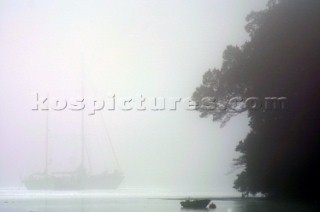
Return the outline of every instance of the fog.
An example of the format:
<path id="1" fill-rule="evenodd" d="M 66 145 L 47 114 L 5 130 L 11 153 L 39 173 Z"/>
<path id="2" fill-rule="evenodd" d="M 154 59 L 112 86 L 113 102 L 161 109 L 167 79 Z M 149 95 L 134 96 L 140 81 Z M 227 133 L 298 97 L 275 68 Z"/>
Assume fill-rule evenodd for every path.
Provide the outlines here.
<path id="1" fill-rule="evenodd" d="M 0 132 L 0 189 L 25 189 L 22 180 L 33 173 L 42 172 L 45 166 L 46 120 L 46 111 L 32 110 L 36 103 L 36 92 L 42 97 L 68 99 L 81 97 L 83 87 L 85 99 L 105 99 L 113 95 L 117 98 L 126 97 L 138 97 L 142 95 L 146 98 L 162 97 L 167 99 L 173 97 L 184 98 L 191 97 L 195 89 L 201 82 L 203 73 L 210 68 L 221 67 L 223 49 L 228 45 L 241 45 L 249 38 L 244 29 L 246 15 L 254 10 L 259 10 L 265 7 L 266 1 L 245 0 L 185 1 L 178 0 L 164 1 L 47 1 L 0 1 L 0 8 Z M 201 119 L 196 111 L 187 110 L 179 103 L 176 110 L 168 110 L 155 111 L 148 109 L 142 111 L 134 109 L 127 111 L 119 109 L 98 111 L 94 116 L 84 112 L 84 135 L 86 143 L 85 167 L 88 172 L 93 174 L 101 172 L 106 167 L 111 170 L 115 168 L 116 161 L 112 153 L 111 143 L 125 177 L 118 190 L 130 192 L 207 193 L 218 195 L 240 195 L 232 188 L 235 177 L 239 170 L 234 170 L 233 159 L 237 157 L 235 150 L 237 143 L 246 136 L 249 130 L 246 114 L 235 117 L 226 127 L 220 129 L 220 124 L 207 119 Z M 49 172 L 73 171 L 80 164 L 81 142 L 81 112 L 68 110 L 61 111 L 49 110 L 48 118 Z"/>

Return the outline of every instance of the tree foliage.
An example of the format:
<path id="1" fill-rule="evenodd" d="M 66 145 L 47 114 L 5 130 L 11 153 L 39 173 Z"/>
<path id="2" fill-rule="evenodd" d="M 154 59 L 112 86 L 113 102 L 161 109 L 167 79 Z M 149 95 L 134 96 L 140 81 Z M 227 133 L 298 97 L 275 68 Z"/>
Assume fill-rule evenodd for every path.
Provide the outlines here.
<path id="1" fill-rule="evenodd" d="M 245 28 L 251 39 L 240 47 L 234 46 L 228 46 L 223 55 L 223 63 L 221 68 L 207 71 L 203 77 L 203 83 L 197 88 L 193 95 L 193 99 L 200 103 L 199 111 L 202 117 L 212 116 L 213 121 L 219 121 L 224 126 L 232 117 L 247 110 L 235 110 L 227 108 L 208 110 L 203 99 L 213 97 L 223 104 L 233 97 L 245 98 L 254 96 L 262 99 L 266 97 L 287 97 L 288 103 L 286 110 L 251 110 L 247 111 L 250 121 L 251 131 L 244 140 L 239 143 L 236 150 L 242 154 L 239 158 L 235 159 L 235 165 L 245 166 L 243 172 L 239 174 L 234 184 L 235 188 L 241 192 L 254 194 L 260 192 L 272 197 L 281 198 L 319 199 L 320 181 L 320 171 L 318 161 L 320 153 L 319 120 L 318 109 L 320 105 L 319 93 L 320 83 L 320 1 L 310 0 L 270 0 L 266 10 L 258 12 L 253 12 L 247 16 L 247 24 Z"/>

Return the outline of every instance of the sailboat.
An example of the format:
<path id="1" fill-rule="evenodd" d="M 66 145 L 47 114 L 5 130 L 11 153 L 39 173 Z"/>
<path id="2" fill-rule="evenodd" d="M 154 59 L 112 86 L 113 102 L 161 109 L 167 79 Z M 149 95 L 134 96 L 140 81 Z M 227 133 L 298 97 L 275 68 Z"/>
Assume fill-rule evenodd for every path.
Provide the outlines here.
<path id="1" fill-rule="evenodd" d="M 42 173 L 36 173 L 29 176 L 23 181 L 24 184 L 28 190 L 98 190 L 113 189 L 117 189 L 123 180 L 124 176 L 120 168 L 113 146 L 109 137 L 108 136 L 113 155 L 115 159 L 116 163 L 116 168 L 112 173 L 105 169 L 103 172 L 93 175 L 88 173 L 84 166 L 85 160 L 85 147 L 84 124 L 84 113 L 82 109 L 81 124 L 81 160 L 80 164 L 76 170 L 71 172 L 62 172 L 51 174 L 48 169 L 48 163 L 49 159 L 48 155 L 49 147 L 48 143 L 49 139 L 48 132 L 48 117 L 49 111 L 46 111 L 47 116 L 46 119 L 46 135 L 45 168 Z M 83 75 L 83 70 L 82 73 L 82 96 L 84 96 Z"/>
<path id="2" fill-rule="evenodd" d="M 113 156 L 115 157 L 117 168 L 112 172 L 108 172 L 108 170 L 104 170 L 102 173 L 93 175 L 89 174 L 85 168 L 84 164 L 85 152 L 85 142 L 83 128 L 83 117 L 82 119 L 82 125 L 81 158 L 81 162 L 79 166 L 75 171 L 69 172 L 65 172 L 49 173 L 48 166 L 48 160 L 49 162 L 48 153 L 49 149 L 48 140 L 48 128 L 47 131 L 46 141 L 45 164 L 45 170 L 41 173 L 36 173 L 31 175 L 26 178 L 23 182 L 27 189 L 32 190 L 93 190 L 114 189 L 118 188 L 124 178 L 124 176 L 120 170 L 118 161 L 115 154 L 111 141 L 110 142 L 112 149 Z M 48 117 L 47 120 L 48 123 Z"/>

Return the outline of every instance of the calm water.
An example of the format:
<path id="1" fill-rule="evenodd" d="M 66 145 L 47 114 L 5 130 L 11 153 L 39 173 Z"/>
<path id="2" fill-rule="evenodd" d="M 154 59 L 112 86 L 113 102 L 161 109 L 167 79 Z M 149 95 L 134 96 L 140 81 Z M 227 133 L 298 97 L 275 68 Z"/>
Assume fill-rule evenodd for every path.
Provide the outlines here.
<path id="1" fill-rule="evenodd" d="M 68 198 L 63 200 L 63 199 L 21 200 L 0 200 L 0 211 L 3 212 L 75 212 L 104 212 L 108 211 L 113 212 L 141 212 L 146 211 L 155 212 L 200 211 L 202 210 L 186 210 L 181 208 L 178 200 L 150 199 L 139 199 L 131 198 L 127 199 L 123 198 L 115 199 L 78 199 L 76 200 Z M 238 200 L 226 199 L 224 200 L 214 200 L 214 202 L 217 206 L 217 208 L 209 211 L 218 212 L 275 212 L 282 211 L 287 212 L 294 211 L 319 211 L 314 207 L 293 203 L 275 203 L 258 200 Z"/>

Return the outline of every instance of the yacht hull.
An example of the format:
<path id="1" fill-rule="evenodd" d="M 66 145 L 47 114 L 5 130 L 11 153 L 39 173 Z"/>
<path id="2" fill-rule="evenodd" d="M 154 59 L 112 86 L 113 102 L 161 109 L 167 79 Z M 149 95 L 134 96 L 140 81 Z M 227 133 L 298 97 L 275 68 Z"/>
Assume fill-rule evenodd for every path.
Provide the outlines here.
<path id="1" fill-rule="evenodd" d="M 34 177 L 36 176 L 31 176 L 23 182 L 28 190 L 100 190 L 113 189 L 117 189 L 123 180 L 123 176 L 119 174 L 101 174 L 99 175 L 83 176 L 79 175 L 59 176 L 52 176 L 46 175 L 40 176 Z"/>

